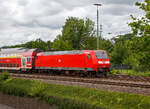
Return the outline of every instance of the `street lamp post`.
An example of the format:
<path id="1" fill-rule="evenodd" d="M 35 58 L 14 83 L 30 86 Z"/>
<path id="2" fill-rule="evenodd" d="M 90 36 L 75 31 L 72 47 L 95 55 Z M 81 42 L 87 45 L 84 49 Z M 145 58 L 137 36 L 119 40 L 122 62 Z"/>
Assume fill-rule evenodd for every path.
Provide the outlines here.
<path id="1" fill-rule="evenodd" d="M 98 3 L 93 5 L 97 6 L 97 51 L 99 48 L 99 6 L 101 6 L 103 5 Z"/>

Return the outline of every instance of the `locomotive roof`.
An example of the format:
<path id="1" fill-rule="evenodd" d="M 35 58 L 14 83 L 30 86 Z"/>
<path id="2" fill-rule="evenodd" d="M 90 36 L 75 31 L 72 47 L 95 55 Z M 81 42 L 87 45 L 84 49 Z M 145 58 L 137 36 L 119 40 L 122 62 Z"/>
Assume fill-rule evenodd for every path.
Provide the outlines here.
<path id="1" fill-rule="evenodd" d="M 84 53 L 83 50 L 75 50 L 71 51 L 60 51 L 46 52 L 42 52 L 41 55 L 59 55 L 72 54 L 83 54 Z"/>
<path id="2" fill-rule="evenodd" d="M 16 53 L 14 54 L 22 53 L 33 52 L 37 49 L 33 49 L 23 48 L 7 48 L 5 49 L 1 49 L 0 54 L 11 54 Z"/>

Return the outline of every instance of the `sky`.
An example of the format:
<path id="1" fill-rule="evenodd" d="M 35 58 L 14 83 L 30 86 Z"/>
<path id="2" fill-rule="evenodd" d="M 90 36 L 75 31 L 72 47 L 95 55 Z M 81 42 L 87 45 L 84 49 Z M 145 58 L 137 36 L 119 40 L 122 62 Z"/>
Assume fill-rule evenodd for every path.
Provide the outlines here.
<path id="1" fill-rule="evenodd" d="M 130 17 L 131 13 L 132 14 L 137 17 L 141 17 L 144 13 L 136 7 L 135 4 L 136 1 L 142 2 L 144 0 L 0 0 L 0 47 L 2 46 L 19 44 L 24 43 L 28 41 L 35 40 L 38 38 L 40 38 L 45 41 L 49 40 L 53 41 L 58 34 L 61 34 L 62 27 L 65 23 L 66 19 L 71 16 L 85 19 L 86 17 L 91 19 L 92 20 L 96 23 L 96 7 L 92 4 L 97 3 L 101 3 L 102 7 L 99 8 L 100 13 L 100 22 L 103 26 L 103 32 L 102 37 L 109 39 L 117 35 L 124 34 L 132 32 L 131 31 L 130 27 L 128 27 L 128 23 L 132 21 Z M 112 34 L 107 34 L 110 33 Z"/>

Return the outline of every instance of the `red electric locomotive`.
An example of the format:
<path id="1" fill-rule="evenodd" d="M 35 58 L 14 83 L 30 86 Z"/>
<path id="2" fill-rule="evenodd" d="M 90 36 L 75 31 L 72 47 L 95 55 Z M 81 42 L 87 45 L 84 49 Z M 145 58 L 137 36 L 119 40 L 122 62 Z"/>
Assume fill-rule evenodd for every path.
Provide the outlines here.
<path id="1" fill-rule="evenodd" d="M 76 50 L 72 51 L 63 51 L 47 52 L 43 52 L 37 53 L 37 56 L 35 60 L 35 69 L 40 70 L 38 71 L 45 70 L 59 70 L 76 74 L 79 73 L 85 75 L 95 75 L 99 76 L 102 74 L 106 75 L 110 68 L 110 61 L 106 52 L 107 51 L 101 50 Z"/>
<path id="2" fill-rule="evenodd" d="M 8 49 L 1 49 L 0 54 L 0 69 L 3 70 L 11 70 L 17 71 L 15 70 L 22 71 L 33 71 L 40 72 L 44 71 L 49 72 L 54 72 L 55 73 L 59 71 L 59 73 L 62 72 L 69 73 L 76 75 L 76 74 L 87 75 L 96 75 L 98 76 L 102 74 L 106 75 L 110 68 L 110 61 L 106 51 L 102 50 L 80 50 L 66 51 L 40 52 L 36 49 L 18 48 L 10 48 Z"/>

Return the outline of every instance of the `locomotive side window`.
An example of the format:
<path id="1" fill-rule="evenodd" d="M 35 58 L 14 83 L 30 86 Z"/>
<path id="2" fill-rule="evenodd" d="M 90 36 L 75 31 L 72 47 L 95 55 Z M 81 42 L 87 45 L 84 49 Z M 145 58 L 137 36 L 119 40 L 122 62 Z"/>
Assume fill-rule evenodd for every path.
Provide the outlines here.
<path id="1" fill-rule="evenodd" d="M 92 58 L 91 57 L 90 53 L 89 55 L 88 53 L 88 59 Z"/>

